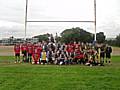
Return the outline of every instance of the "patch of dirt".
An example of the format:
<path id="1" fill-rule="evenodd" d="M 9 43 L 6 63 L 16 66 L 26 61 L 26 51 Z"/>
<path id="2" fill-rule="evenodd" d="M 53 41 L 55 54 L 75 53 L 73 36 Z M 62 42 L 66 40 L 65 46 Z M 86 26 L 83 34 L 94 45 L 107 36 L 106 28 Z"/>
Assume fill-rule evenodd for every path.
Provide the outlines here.
<path id="1" fill-rule="evenodd" d="M 112 55 L 120 55 L 120 48 L 116 47 L 112 47 L 113 50 Z"/>
<path id="2" fill-rule="evenodd" d="M 0 46 L 0 56 L 13 56 L 14 54 L 14 46 Z"/>

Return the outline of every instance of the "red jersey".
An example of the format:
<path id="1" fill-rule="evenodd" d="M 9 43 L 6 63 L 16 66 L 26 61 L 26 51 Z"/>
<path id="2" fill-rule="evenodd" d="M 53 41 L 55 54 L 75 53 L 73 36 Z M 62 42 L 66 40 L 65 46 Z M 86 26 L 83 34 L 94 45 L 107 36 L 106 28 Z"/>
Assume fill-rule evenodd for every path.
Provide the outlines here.
<path id="1" fill-rule="evenodd" d="M 73 44 L 71 44 L 71 46 L 73 49 L 74 51 L 75 49 L 75 45 Z"/>
<path id="2" fill-rule="evenodd" d="M 16 45 L 15 44 L 14 49 L 15 54 L 20 54 L 20 45 Z"/>
<path id="3" fill-rule="evenodd" d="M 42 47 L 40 46 L 38 46 L 38 52 L 40 55 L 42 51 Z"/>
<path id="4" fill-rule="evenodd" d="M 33 48 L 33 54 L 40 54 L 39 51 L 39 46 L 38 45 L 34 45 Z"/>
<path id="5" fill-rule="evenodd" d="M 84 58 L 84 53 L 83 53 L 80 51 L 76 51 L 75 54 L 75 58 L 80 59 Z"/>
<path id="6" fill-rule="evenodd" d="M 70 53 L 74 50 L 73 49 L 71 45 L 68 45 L 67 48 L 67 52 Z"/>
<path id="7" fill-rule="evenodd" d="M 21 51 L 27 51 L 28 50 L 27 45 L 28 44 L 22 44 L 21 47 Z"/>
<path id="8" fill-rule="evenodd" d="M 79 58 L 81 59 L 85 57 L 85 56 L 83 52 L 80 52 L 80 54 Z"/>
<path id="9" fill-rule="evenodd" d="M 33 45 L 32 44 L 28 44 L 28 54 L 32 54 L 33 52 Z"/>
<path id="10" fill-rule="evenodd" d="M 70 48 L 74 51 L 75 50 L 74 45 L 75 44 L 70 44 Z"/>
<path id="11" fill-rule="evenodd" d="M 34 62 L 38 62 L 40 58 L 40 55 L 38 54 L 34 54 L 32 55 L 33 59 Z"/>
<path id="12" fill-rule="evenodd" d="M 33 54 L 32 55 L 33 59 L 35 62 L 39 61 L 40 57 L 39 45 L 38 47 L 38 45 L 34 45 L 33 50 Z"/>
<path id="13" fill-rule="evenodd" d="M 81 51 L 76 51 L 75 54 L 75 58 L 78 58 L 79 60 L 80 52 Z"/>

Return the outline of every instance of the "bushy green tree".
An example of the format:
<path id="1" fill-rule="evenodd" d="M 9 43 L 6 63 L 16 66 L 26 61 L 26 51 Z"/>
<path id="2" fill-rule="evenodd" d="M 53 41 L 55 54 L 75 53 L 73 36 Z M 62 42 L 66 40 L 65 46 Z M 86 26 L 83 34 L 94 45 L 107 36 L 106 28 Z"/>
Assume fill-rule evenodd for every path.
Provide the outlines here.
<path id="1" fill-rule="evenodd" d="M 116 38 L 116 45 L 120 47 L 120 33 Z"/>
<path id="2" fill-rule="evenodd" d="M 42 41 L 47 41 L 48 43 L 49 39 L 48 36 L 49 38 L 50 34 L 44 34 L 42 35 L 34 36 L 34 38 L 38 38 L 40 43 Z"/>
<path id="3" fill-rule="evenodd" d="M 104 32 L 100 32 L 96 34 L 98 44 L 99 43 L 104 43 L 105 41 L 105 37 Z"/>
<path id="4" fill-rule="evenodd" d="M 93 40 L 93 34 L 90 33 L 78 27 L 75 28 L 67 29 L 62 32 L 61 35 L 62 39 L 61 37 L 62 42 L 63 42 L 67 43 L 76 41 L 77 42 L 92 42 Z"/>

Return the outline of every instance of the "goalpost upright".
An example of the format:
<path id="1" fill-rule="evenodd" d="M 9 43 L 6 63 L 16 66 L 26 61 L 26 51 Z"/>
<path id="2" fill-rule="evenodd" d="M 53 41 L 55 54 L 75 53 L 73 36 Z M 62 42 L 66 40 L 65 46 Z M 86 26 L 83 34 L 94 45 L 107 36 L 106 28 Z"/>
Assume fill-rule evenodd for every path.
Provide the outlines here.
<path id="1" fill-rule="evenodd" d="M 26 4 L 25 13 L 25 34 L 24 38 L 26 41 L 26 37 L 27 25 L 27 21 L 28 9 L 28 0 L 26 0 Z"/>
<path id="2" fill-rule="evenodd" d="M 96 42 L 96 28 L 97 30 L 96 25 L 96 0 L 94 0 L 94 20 L 92 21 L 34 21 L 28 20 L 28 0 L 26 0 L 26 4 L 25 17 L 25 34 L 24 38 L 26 41 L 27 31 L 27 23 L 30 22 L 78 22 L 89 23 L 93 23 L 94 25 L 94 42 Z"/>
<path id="3" fill-rule="evenodd" d="M 96 37 L 96 29 L 97 31 L 96 22 L 96 0 L 94 0 L 94 28 L 95 32 L 94 41 L 95 43 L 97 38 Z"/>

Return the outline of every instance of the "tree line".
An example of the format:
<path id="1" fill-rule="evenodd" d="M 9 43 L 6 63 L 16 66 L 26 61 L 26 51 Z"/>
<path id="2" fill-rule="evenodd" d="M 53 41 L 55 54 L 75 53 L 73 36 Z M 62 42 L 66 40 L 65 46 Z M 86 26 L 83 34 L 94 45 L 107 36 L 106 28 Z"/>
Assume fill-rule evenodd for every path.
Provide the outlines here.
<path id="1" fill-rule="evenodd" d="M 60 35 L 59 37 L 56 33 L 55 39 L 57 43 L 58 41 L 59 43 L 59 41 L 63 43 L 70 43 L 75 41 L 78 42 L 82 42 L 87 43 L 85 42 L 92 43 L 94 42 L 94 34 L 86 31 L 86 30 L 83 29 L 79 27 L 77 27 L 75 28 L 65 29 Z M 120 47 L 120 35 L 115 38 L 117 39 L 113 40 L 106 40 L 106 35 L 105 37 L 104 32 L 100 32 L 96 34 L 97 43 L 107 43 L 111 45 L 118 46 Z M 45 41 L 49 41 L 49 37 L 51 37 L 51 41 L 54 42 L 54 39 L 52 34 L 47 33 L 47 34 L 40 35 L 36 36 L 34 36 L 34 38 L 38 38 L 40 42 L 41 41 L 44 40 Z"/>
<path id="2" fill-rule="evenodd" d="M 109 45 L 114 46 L 120 47 L 120 33 L 118 36 L 117 35 L 115 39 L 111 39 L 106 41 Z"/>

